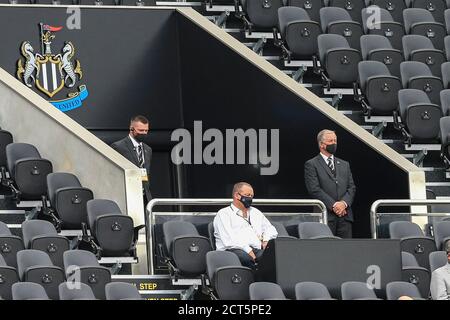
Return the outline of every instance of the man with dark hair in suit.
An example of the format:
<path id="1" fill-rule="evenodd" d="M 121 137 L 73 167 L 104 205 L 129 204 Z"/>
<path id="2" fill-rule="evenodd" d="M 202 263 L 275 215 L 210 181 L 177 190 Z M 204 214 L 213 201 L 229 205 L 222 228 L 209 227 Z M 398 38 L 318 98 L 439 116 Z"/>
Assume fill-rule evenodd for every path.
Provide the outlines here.
<path id="1" fill-rule="evenodd" d="M 330 130 L 323 130 L 318 133 L 317 140 L 320 152 L 317 156 L 309 160 L 305 164 L 305 183 L 310 196 L 321 201 L 326 205 L 328 214 L 328 225 L 335 236 L 346 238 L 352 238 L 352 231 L 353 213 L 351 207 L 354 197 L 356 188 L 352 176 L 349 163 L 334 156 L 337 148 L 337 138 L 335 132 Z"/>
<path id="2" fill-rule="evenodd" d="M 131 118 L 129 135 L 122 139 L 113 143 L 111 147 L 117 151 L 130 161 L 141 169 L 141 173 L 143 184 L 144 205 L 146 205 L 152 198 L 149 187 L 148 176 L 150 172 L 150 167 L 152 156 L 152 148 L 145 143 L 149 129 L 149 122 L 147 118 L 141 115 L 138 115 Z"/>

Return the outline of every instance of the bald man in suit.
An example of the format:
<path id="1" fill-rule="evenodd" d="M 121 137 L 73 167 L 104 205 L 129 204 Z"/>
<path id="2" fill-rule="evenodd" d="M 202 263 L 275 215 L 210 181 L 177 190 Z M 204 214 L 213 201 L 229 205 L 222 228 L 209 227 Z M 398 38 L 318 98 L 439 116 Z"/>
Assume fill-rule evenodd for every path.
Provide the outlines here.
<path id="1" fill-rule="evenodd" d="M 328 224 L 334 235 L 343 238 L 352 238 L 352 224 L 354 220 L 351 206 L 353 202 L 356 189 L 352 176 L 349 163 L 334 156 L 337 148 L 337 138 L 335 132 L 330 130 L 322 130 L 317 137 L 320 153 L 315 157 L 309 160 L 305 164 L 305 183 L 310 196 L 323 202 L 327 208 L 327 212 Z"/>

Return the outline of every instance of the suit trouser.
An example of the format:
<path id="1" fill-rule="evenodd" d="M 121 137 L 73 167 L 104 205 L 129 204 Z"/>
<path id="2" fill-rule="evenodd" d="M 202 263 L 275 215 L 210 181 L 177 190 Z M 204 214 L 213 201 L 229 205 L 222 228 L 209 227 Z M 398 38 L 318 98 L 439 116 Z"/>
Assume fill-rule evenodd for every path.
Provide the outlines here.
<path id="1" fill-rule="evenodd" d="M 256 269 L 256 263 L 262 257 L 263 251 L 262 249 L 254 249 L 253 247 L 253 251 L 256 257 L 256 261 L 253 260 L 248 253 L 243 250 L 239 249 L 227 249 L 227 251 L 231 251 L 237 255 L 240 261 L 243 266 L 248 267 L 252 269 Z"/>
<path id="2" fill-rule="evenodd" d="M 352 222 L 351 222 L 347 220 L 343 217 L 335 217 L 335 219 L 329 220 L 328 221 L 328 225 L 335 236 L 343 238 L 352 238 Z"/>

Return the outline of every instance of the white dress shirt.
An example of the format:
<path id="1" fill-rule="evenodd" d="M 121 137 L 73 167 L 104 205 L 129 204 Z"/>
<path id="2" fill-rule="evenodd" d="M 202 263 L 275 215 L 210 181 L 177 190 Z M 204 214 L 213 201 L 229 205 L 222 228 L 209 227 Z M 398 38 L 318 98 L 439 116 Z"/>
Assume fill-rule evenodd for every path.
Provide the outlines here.
<path id="1" fill-rule="evenodd" d="M 430 287 L 431 295 L 433 300 L 450 300 L 450 265 L 448 262 L 446 265 L 437 269 L 432 273 Z"/>
<path id="2" fill-rule="evenodd" d="M 324 160 L 327 166 L 328 166 L 328 158 L 330 157 L 328 157 L 322 153 L 320 151 L 320 154 Z M 334 167 L 334 155 L 332 155 L 330 156 Z"/>
<path id="3" fill-rule="evenodd" d="M 261 249 L 261 241 L 268 241 L 277 237 L 278 234 L 276 230 L 260 210 L 253 207 L 250 207 L 247 212 L 247 219 L 244 218 L 242 211 L 232 204 L 219 210 L 214 220 L 214 234 L 216 241 L 216 246 L 217 250 L 236 249 L 240 249 L 248 253 L 254 248 Z"/>
<path id="4" fill-rule="evenodd" d="M 144 149 L 142 143 L 137 142 L 131 134 L 130 133 L 129 137 L 134 147 L 134 152 L 135 150 L 136 154 L 138 157 L 139 159 L 138 148 L 140 145 L 141 147 L 142 153 L 142 157 L 145 164 L 144 151 Z"/>

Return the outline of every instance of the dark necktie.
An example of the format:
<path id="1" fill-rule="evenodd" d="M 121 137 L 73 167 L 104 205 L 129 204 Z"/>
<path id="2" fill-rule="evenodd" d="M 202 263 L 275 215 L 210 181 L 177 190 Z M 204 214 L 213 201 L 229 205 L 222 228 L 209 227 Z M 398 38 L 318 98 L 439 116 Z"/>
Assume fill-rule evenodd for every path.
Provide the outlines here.
<path id="1" fill-rule="evenodd" d="M 327 160 L 328 167 L 329 167 L 333 174 L 334 174 L 334 164 L 332 158 L 333 157 L 329 157 Z"/>
<path id="2" fill-rule="evenodd" d="M 137 153 L 139 165 L 140 168 L 143 168 L 144 166 L 144 162 L 142 146 L 140 144 L 137 148 Z"/>

